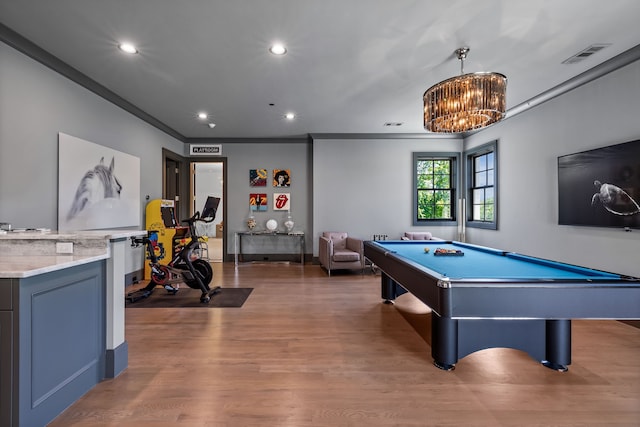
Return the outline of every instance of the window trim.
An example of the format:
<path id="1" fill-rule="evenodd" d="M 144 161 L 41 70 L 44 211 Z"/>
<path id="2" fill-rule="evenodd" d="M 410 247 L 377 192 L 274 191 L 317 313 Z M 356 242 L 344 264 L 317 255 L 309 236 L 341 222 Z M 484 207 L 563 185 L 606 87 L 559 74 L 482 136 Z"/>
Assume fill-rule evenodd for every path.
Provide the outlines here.
<path id="1" fill-rule="evenodd" d="M 498 176 L 499 178 L 499 165 L 498 140 L 494 140 L 470 150 L 464 152 L 466 168 L 466 183 L 465 187 L 466 195 L 466 199 L 465 226 L 469 228 L 474 228 L 496 230 L 498 229 L 499 186 Z M 489 222 L 485 221 L 476 221 L 472 220 L 473 210 L 473 178 L 475 170 L 473 161 L 476 156 L 486 154 L 491 152 L 494 154 L 493 184 L 494 194 L 494 214 L 493 221 Z"/>
<path id="2" fill-rule="evenodd" d="M 412 217 L 411 222 L 413 226 L 456 226 L 458 222 L 457 200 L 460 189 L 460 159 L 461 153 L 457 152 L 413 152 L 412 155 L 412 206 L 411 213 Z M 452 189 L 452 220 L 432 219 L 434 220 L 418 220 L 417 180 L 417 161 L 425 158 L 432 159 L 444 159 L 452 161 L 452 175 L 451 179 Z"/>

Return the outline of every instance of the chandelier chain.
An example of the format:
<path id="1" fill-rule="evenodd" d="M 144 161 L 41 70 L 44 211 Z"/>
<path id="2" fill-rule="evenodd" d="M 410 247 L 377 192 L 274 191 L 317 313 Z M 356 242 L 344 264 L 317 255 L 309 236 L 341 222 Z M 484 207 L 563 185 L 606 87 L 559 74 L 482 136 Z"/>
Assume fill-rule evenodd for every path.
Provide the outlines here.
<path id="1" fill-rule="evenodd" d="M 470 49 L 469 47 L 463 47 L 455 50 L 455 52 L 458 58 L 461 62 L 461 75 L 465 74 L 464 73 L 464 61 Z"/>

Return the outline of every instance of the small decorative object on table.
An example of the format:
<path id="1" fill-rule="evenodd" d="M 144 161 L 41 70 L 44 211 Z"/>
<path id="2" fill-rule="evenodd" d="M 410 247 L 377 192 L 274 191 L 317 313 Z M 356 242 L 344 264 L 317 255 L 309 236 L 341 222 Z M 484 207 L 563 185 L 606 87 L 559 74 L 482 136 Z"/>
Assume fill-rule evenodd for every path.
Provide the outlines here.
<path id="1" fill-rule="evenodd" d="M 464 252 L 460 250 L 451 249 L 437 248 L 434 253 L 435 256 L 464 256 Z"/>
<path id="2" fill-rule="evenodd" d="M 266 229 L 272 232 L 276 231 L 278 224 L 276 220 L 274 219 L 269 219 L 266 223 Z"/>
<path id="3" fill-rule="evenodd" d="M 246 223 L 249 230 L 252 231 L 256 226 L 256 221 L 254 216 L 252 215 L 250 215 L 247 220 Z"/>
<path id="4" fill-rule="evenodd" d="M 294 222 L 292 217 L 289 212 L 284 222 L 284 225 L 287 231 L 288 232 L 292 232 L 295 223 Z"/>

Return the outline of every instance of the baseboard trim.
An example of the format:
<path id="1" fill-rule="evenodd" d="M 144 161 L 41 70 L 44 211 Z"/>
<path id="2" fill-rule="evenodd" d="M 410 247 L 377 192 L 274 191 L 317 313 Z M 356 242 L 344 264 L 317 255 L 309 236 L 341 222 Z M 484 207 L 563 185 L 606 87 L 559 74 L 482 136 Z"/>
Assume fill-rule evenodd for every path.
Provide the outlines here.
<path id="1" fill-rule="evenodd" d="M 141 270 L 134 271 L 127 274 L 125 274 L 125 286 L 130 286 L 128 285 L 136 284 L 143 280 L 144 280 L 144 269 L 139 269 Z"/>
<path id="2" fill-rule="evenodd" d="M 105 370 L 105 378 L 115 378 L 128 367 L 128 344 L 126 341 L 114 349 L 107 349 L 106 353 Z"/>

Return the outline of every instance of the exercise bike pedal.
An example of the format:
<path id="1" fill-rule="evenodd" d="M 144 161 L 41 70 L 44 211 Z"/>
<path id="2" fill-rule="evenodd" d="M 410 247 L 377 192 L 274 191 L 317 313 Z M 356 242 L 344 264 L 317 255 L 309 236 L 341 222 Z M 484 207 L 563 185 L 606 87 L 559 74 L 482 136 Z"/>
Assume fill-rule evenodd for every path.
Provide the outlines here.
<path id="1" fill-rule="evenodd" d="M 203 303 L 209 303 L 211 299 L 211 296 L 221 292 L 221 290 L 222 290 L 220 286 L 217 286 L 211 289 L 206 293 L 201 296 L 200 301 Z"/>
<path id="2" fill-rule="evenodd" d="M 178 292 L 179 288 L 178 287 L 174 287 L 170 285 L 166 285 L 165 283 L 164 287 L 167 292 L 172 294 L 174 295 Z"/>

